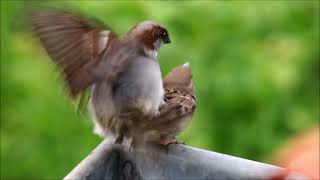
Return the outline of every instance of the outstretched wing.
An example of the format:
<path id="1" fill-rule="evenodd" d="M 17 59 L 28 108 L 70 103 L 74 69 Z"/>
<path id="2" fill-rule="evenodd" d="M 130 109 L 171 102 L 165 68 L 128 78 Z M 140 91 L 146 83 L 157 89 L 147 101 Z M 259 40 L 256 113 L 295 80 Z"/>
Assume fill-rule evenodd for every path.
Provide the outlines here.
<path id="1" fill-rule="evenodd" d="M 58 10 L 48 10 L 44 11 L 35 11 L 28 14 L 28 19 L 35 33 L 40 39 L 44 47 L 51 58 L 62 70 L 66 81 L 69 87 L 71 95 L 74 96 L 88 87 L 98 79 L 92 72 L 94 67 L 101 59 L 100 57 L 112 42 L 112 41 L 117 39 L 116 33 L 115 35 L 109 27 L 103 25 L 96 20 L 88 19 L 66 12 Z"/>

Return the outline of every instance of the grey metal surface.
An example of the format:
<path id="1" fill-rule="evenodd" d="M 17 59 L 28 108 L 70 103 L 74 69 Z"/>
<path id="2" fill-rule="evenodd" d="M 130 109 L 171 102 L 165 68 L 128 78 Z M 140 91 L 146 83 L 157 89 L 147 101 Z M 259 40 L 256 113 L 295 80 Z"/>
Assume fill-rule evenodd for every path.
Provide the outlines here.
<path id="1" fill-rule="evenodd" d="M 267 179 L 283 170 L 282 168 L 275 166 L 258 162 L 222 154 L 182 145 L 171 145 L 167 148 L 156 147 L 145 149 L 139 149 L 128 152 L 121 147 L 113 144 L 109 140 L 104 140 L 101 144 L 67 175 L 64 179 L 116 179 L 176 179 L 217 179 L 222 180 L 226 179 L 230 180 L 249 179 Z M 294 176 L 298 179 L 306 179 L 302 176 Z"/>

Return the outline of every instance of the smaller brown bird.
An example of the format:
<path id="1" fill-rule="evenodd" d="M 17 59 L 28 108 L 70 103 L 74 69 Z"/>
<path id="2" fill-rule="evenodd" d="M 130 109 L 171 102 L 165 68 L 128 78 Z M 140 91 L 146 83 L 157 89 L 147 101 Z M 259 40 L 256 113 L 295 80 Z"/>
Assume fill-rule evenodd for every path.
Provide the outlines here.
<path id="1" fill-rule="evenodd" d="M 154 142 L 158 144 L 166 145 L 174 143 L 178 143 L 176 136 L 184 130 L 188 126 L 191 121 L 194 112 L 196 107 L 196 102 L 195 91 L 192 80 L 192 73 L 188 63 L 184 64 L 175 68 L 164 78 L 163 83 L 165 91 L 165 97 L 166 105 L 160 108 L 160 115 L 153 120 L 148 125 L 145 129 L 147 130 L 144 134 L 144 142 Z"/>

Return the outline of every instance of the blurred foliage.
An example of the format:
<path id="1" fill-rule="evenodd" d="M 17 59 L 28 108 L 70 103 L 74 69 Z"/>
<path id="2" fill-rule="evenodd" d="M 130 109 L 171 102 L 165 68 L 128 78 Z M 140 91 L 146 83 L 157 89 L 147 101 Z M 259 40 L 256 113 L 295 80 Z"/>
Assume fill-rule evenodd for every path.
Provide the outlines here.
<path id="1" fill-rule="evenodd" d="M 146 19 L 153 19 L 169 29 L 172 44 L 163 47 L 158 55 L 164 76 L 174 67 L 189 61 L 193 71 L 198 100 L 197 110 L 191 125 L 179 138 L 188 145 L 212 150 L 245 158 L 268 162 L 273 154 L 287 138 L 305 129 L 319 124 L 319 1 L 293 1 L 265 2 L 261 1 L 215 2 L 204 1 L 200 2 L 162 2 L 62 1 L 58 2 L 26 1 L 1 1 L 1 179 L 10 178 L 62 178 L 77 164 L 102 140 L 92 133 L 93 126 L 88 117 L 77 114 L 72 103 L 63 90 L 62 81 L 55 68 L 39 45 L 19 22 L 23 19 L 23 11 L 35 7 L 44 6 L 73 9 L 95 17 L 103 21 L 121 35 L 135 24 Z"/>

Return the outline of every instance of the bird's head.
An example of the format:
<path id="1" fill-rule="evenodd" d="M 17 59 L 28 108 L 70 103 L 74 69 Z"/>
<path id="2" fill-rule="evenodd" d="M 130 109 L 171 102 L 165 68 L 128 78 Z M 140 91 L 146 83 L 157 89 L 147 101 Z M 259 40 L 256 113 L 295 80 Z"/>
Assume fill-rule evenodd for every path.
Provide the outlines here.
<path id="1" fill-rule="evenodd" d="M 188 62 L 184 64 L 184 65 L 176 67 L 164 78 L 163 83 L 165 88 L 174 88 L 183 89 L 187 91 L 192 94 L 195 94 L 194 85 L 193 86 L 192 76 L 192 72 Z"/>
<path id="2" fill-rule="evenodd" d="M 162 26 L 154 22 L 150 21 L 143 21 L 132 28 L 128 33 L 128 35 L 139 41 L 141 43 L 142 43 L 147 51 L 152 51 L 157 52 L 163 44 L 166 44 L 171 42 L 169 35 L 166 29 Z"/>

